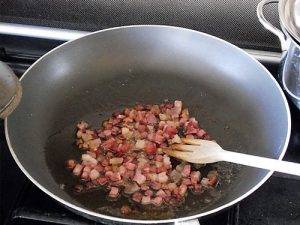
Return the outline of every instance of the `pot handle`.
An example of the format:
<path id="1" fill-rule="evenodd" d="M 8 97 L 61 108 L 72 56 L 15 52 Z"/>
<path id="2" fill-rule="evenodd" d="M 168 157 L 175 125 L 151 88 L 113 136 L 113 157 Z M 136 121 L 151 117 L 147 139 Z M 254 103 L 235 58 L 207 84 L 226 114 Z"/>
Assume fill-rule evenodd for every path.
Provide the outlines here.
<path id="1" fill-rule="evenodd" d="M 174 222 L 174 225 L 200 225 L 200 223 L 198 219 L 191 219 L 193 220 L 179 221 Z"/>
<path id="2" fill-rule="evenodd" d="M 263 8 L 264 6 L 269 4 L 274 3 L 278 4 L 279 2 L 279 0 L 263 0 L 258 4 L 257 9 L 257 16 L 261 24 L 268 30 L 274 34 L 279 38 L 281 46 L 282 51 L 286 51 L 288 48 L 288 43 L 287 43 L 285 34 L 279 29 L 272 25 L 265 17 L 263 13 Z"/>

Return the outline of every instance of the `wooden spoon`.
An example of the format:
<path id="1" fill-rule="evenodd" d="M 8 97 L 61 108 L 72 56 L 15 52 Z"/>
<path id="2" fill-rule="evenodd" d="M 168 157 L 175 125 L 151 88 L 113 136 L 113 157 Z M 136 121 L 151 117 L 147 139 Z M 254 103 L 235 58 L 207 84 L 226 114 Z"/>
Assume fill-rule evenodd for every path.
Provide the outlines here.
<path id="1" fill-rule="evenodd" d="M 224 161 L 231 162 L 248 166 L 270 170 L 300 176 L 300 164 L 296 163 L 256 156 L 240 153 L 235 152 L 227 151 L 221 148 L 216 142 L 212 141 L 205 140 L 199 139 L 189 139 L 183 138 L 181 139 L 184 144 L 173 144 L 170 148 L 164 149 L 164 152 L 171 156 L 188 162 L 201 164 L 218 162 L 219 161 Z"/>

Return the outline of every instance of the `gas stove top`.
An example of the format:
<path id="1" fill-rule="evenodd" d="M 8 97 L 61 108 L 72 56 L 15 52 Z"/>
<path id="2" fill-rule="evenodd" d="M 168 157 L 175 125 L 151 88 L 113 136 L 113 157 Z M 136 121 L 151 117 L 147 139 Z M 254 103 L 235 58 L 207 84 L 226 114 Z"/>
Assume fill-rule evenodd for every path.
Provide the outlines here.
<path id="1" fill-rule="evenodd" d="M 0 223 L 6 225 L 32 225 L 37 224 L 42 225 L 55 224 L 78 225 L 99 224 L 74 214 L 65 208 L 33 185 L 22 173 L 10 155 L 5 139 L 3 121 L 0 121 L 0 178 L 1 182 L 0 191 Z M 266 224 L 277 225 L 300 225 L 300 179 L 296 177 L 275 173 L 263 186 L 250 196 L 234 206 L 210 217 L 200 219 L 201 225 L 262 225 Z M 300 163 L 300 112 L 290 102 L 292 117 L 292 132 L 289 147 L 284 159 L 286 160 Z M 4 58 L 14 70 L 17 75 L 21 75 L 28 66 L 33 63 L 34 59 L 29 59 L 21 61 Z M 269 70 L 275 75 L 277 70 L 277 65 L 266 65 Z"/>

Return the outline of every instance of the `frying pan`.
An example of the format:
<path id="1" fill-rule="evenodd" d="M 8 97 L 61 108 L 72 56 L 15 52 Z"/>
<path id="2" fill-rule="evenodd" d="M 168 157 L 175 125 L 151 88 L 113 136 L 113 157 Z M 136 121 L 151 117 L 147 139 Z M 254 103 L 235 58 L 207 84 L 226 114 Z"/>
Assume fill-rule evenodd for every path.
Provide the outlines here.
<path id="1" fill-rule="evenodd" d="M 64 167 L 65 161 L 70 158 L 79 158 L 80 152 L 74 145 L 75 124 L 82 119 L 96 127 L 114 111 L 133 105 L 137 102 L 152 104 L 160 103 L 165 99 L 173 100 L 180 99 L 190 110 L 190 114 L 195 116 L 202 126 L 220 145 L 226 149 L 267 157 L 282 159 L 287 147 L 291 126 L 289 109 L 285 96 L 271 74 L 257 61 L 240 49 L 225 41 L 203 33 L 182 28 L 165 26 L 147 26 L 141 25 L 115 28 L 99 31 L 62 45 L 49 52 L 28 69 L 21 79 L 23 90 L 23 97 L 19 106 L 5 121 L 6 137 L 11 153 L 19 167 L 30 180 L 44 192 L 73 211 L 86 217 L 103 222 L 142 223 L 165 223 L 189 220 L 215 213 L 238 202 L 256 190 L 271 176 L 272 172 L 254 168 L 244 167 L 222 162 L 209 166 L 219 168 L 221 180 L 219 185 L 214 192 L 201 195 L 189 195 L 185 203 L 177 207 L 160 210 L 156 208 L 140 208 L 140 215 L 123 217 L 118 208 L 123 204 L 128 204 L 127 200 L 122 198 L 115 202 L 107 201 L 104 189 L 77 195 L 73 193 L 72 186 L 78 181 Z"/>

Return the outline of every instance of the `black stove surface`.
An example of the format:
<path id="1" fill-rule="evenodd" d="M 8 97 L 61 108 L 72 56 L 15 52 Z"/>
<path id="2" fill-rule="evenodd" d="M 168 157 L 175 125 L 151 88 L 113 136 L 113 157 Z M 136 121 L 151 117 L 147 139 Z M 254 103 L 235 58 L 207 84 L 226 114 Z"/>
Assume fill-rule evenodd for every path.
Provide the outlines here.
<path id="1" fill-rule="evenodd" d="M 86 219 L 71 212 L 41 191 L 30 182 L 20 170 L 17 166 L 9 152 L 5 139 L 3 121 L 0 121 L 0 179 L 1 183 L 0 188 L 0 223 L 6 225 L 33 225 L 37 224 L 41 225 L 56 224 L 77 225 L 98 224 L 90 220 Z M 200 220 L 201 225 L 300 225 L 300 179 L 292 176 L 275 173 L 263 186 L 250 196 L 234 206 L 217 214 Z M 288 150 L 284 158 L 286 160 L 300 163 L 300 112 L 290 103 L 292 115 L 292 133 Z M 18 75 L 21 75 L 24 71 L 34 60 L 30 60 L 21 63 L 17 61 L 8 60 L 9 65 L 13 68 Z M 277 65 L 267 65 L 268 69 L 275 75 L 277 70 Z"/>

